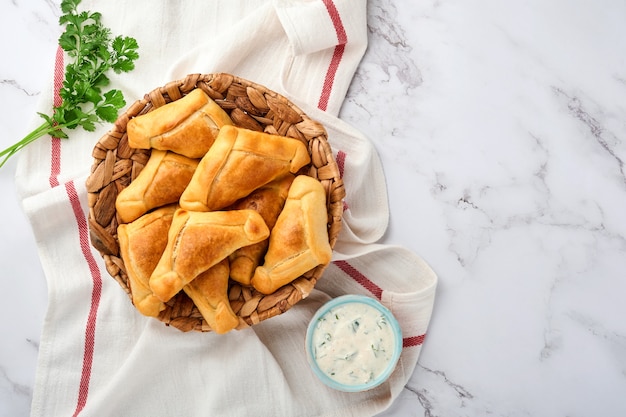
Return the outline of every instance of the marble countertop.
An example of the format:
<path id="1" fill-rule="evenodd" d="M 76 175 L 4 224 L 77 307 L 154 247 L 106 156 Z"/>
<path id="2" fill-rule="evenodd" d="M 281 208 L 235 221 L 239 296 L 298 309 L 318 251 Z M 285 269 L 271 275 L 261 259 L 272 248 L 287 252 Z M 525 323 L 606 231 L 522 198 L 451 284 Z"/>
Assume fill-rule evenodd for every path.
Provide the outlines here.
<path id="1" fill-rule="evenodd" d="M 603 2 L 460 0 L 397 1 L 369 0 L 369 47 L 342 108 L 341 117 L 371 138 L 382 159 L 389 187 L 390 228 L 383 242 L 404 245 L 424 258 L 439 275 L 438 295 L 429 332 L 416 369 L 404 391 L 384 416 L 626 416 L 626 38 L 624 28 L 625 2 L 609 0 Z M 0 169 L 0 192 L 2 196 L 0 306 L 0 417 L 29 415 L 39 342 L 47 301 L 46 281 L 38 261 L 37 247 L 14 191 L 15 159 Z M 24 136 L 42 88 L 47 87 L 56 49 L 58 0 L 15 0 L 0 4 L 1 57 L 0 147 L 5 148 Z"/>

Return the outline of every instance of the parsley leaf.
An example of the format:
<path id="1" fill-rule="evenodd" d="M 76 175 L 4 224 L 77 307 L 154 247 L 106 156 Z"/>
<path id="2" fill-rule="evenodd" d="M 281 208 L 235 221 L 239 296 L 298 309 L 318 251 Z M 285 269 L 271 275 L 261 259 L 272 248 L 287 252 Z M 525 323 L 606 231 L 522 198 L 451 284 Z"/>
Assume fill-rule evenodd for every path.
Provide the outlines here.
<path id="1" fill-rule="evenodd" d="M 61 5 L 62 14 L 58 23 L 65 28 L 58 40 L 58 44 L 72 61 L 65 67 L 65 78 L 59 92 L 62 102 L 59 106 L 54 106 L 52 116 L 39 113 L 44 122 L 21 140 L 15 144 L 0 152 L 0 167 L 4 165 L 9 158 L 27 145 L 41 137 L 48 135 L 59 138 L 69 138 L 66 129 L 74 129 L 80 126 L 85 130 L 91 132 L 96 129 L 96 124 L 102 122 L 113 122 L 117 119 L 118 111 L 126 105 L 122 92 L 116 89 L 102 92 L 110 83 L 107 73 L 111 71 L 117 74 L 129 72 L 135 68 L 135 61 L 139 58 L 137 41 L 133 37 L 119 36 L 113 37 L 109 28 L 102 25 L 100 12 L 77 11 L 81 0 L 62 0 Z"/>

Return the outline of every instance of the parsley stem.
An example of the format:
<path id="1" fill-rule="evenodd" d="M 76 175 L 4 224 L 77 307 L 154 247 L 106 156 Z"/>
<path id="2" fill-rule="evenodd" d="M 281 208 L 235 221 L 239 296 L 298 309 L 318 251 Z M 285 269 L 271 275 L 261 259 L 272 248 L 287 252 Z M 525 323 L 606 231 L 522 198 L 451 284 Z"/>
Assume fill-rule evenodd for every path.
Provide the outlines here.
<path id="1" fill-rule="evenodd" d="M 13 145 L 7 148 L 0 152 L 0 156 L 2 159 L 0 162 L 0 167 L 2 167 L 11 156 L 15 154 L 27 145 L 44 136 L 53 134 L 56 130 L 57 132 L 59 128 L 58 126 L 52 126 L 48 121 L 44 121 L 40 126 L 36 128 L 21 140 Z"/>

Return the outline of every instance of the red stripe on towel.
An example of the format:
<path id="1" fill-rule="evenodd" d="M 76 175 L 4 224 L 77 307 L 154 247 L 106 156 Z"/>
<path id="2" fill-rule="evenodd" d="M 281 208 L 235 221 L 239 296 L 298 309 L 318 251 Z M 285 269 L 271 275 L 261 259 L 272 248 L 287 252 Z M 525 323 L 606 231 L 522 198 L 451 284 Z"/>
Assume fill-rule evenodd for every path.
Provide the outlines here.
<path id="1" fill-rule="evenodd" d="M 61 139 L 52 136 L 51 141 L 51 170 L 49 180 L 49 184 L 51 188 L 58 187 L 59 183 L 58 177 L 60 173 L 61 145 Z"/>
<path id="2" fill-rule="evenodd" d="M 426 335 L 422 333 L 422 335 L 410 337 L 403 338 L 403 348 L 409 347 L 413 347 L 422 345 L 424 341 Z"/>
<path id="3" fill-rule="evenodd" d="M 344 52 L 344 45 L 337 45 L 335 48 L 332 59 L 331 58 L 331 63 L 327 71 L 323 86 L 322 91 L 318 104 L 318 108 L 324 111 L 327 109 L 328 104 L 334 81 L 334 79 Z"/>
<path id="4" fill-rule="evenodd" d="M 322 0 L 327 9 L 328 12 L 337 34 L 338 42 L 339 45 L 345 45 L 347 42 L 347 35 L 344 28 L 341 18 L 340 14 L 332 0 Z"/>
<path id="5" fill-rule="evenodd" d="M 82 209 L 79 198 L 73 180 L 65 184 L 66 191 L 78 226 L 79 240 L 81 251 L 86 262 L 89 268 L 92 281 L 92 289 L 89 313 L 87 319 L 85 331 L 83 361 L 77 402 L 73 417 L 76 417 L 83 409 L 86 404 L 88 395 L 94 354 L 96 325 L 97 313 L 100 302 L 102 290 L 102 278 L 96 261 L 92 254 L 90 243 L 88 225 L 85 214 Z"/>
<path id="6" fill-rule="evenodd" d="M 364 287 L 378 299 L 381 299 L 383 290 L 377 285 L 372 281 L 351 265 L 346 261 L 339 260 L 341 261 L 335 261 L 334 264 L 350 277 Z"/>
<path id="7" fill-rule="evenodd" d="M 318 104 L 318 108 L 325 111 L 327 108 L 335 77 L 337 72 L 345 50 L 345 45 L 347 42 L 347 35 L 341 19 L 340 14 L 332 0 L 322 0 L 328 12 L 337 34 L 338 43 L 335 47 L 332 58 L 325 77 L 320 98 Z"/>
<path id="8" fill-rule="evenodd" d="M 92 281 L 92 288 L 89 312 L 86 321 L 82 367 L 76 406 L 73 417 L 78 416 L 86 405 L 91 377 L 95 344 L 95 336 L 97 313 L 100 302 L 102 290 L 102 277 L 96 261 L 91 252 L 88 224 L 74 182 L 65 183 L 66 192 L 77 224 L 79 241 L 82 254 L 88 266 Z M 64 59 L 63 50 L 59 47 L 56 54 L 53 81 L 54 79 L 53 104 L 56 108 L 63 103 L 59 93 L 64 81 Z M 58 177 L 61 171 L 61 138 L 51 137 L 51 165 L 49 183 L 52 188 L 60 185 Z"/>
<path id="9" fill-rule="evenodd" d="M 53 105 L 56 107 L 62 105 L 62 100 L 59 93 L 64 81 L 64 57 L 62 48 L 59 46 L 57 49 L 55 61 L 53 84 L 54 91 L 53 92 Z M 49 179 L 49 185 L 53 188 L 59 185 L 58 177 L 60 173 L 61 149 L 61 139 L 53 137 L 51 139 L 51 169 Z"/>
<path id="10" fill-rule="evenodd" d="M 64 60 L 63 49 L 59 46 L 56 53 L 55 60 L 54 75 L 53 79 L 54 84 L 53 105 L 56 107 L 62 105 L 62 100 L 59 93 L 62 87 L 64 79 Z"/>
<path id="11" fill-rule="evenodd" d="M 336 161 L 339 169 L 340 177 L 343 178 L 344 172 L 346 153 L 343 151 L 339 150 L 337 153 Z"/>

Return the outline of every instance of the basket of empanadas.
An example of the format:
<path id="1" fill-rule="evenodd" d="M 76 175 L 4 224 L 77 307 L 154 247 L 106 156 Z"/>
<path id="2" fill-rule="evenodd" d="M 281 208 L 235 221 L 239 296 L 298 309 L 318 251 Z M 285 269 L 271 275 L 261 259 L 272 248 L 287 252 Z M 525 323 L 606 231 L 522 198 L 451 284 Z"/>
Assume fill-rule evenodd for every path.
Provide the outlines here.
<path id="1" fill-rule="evenodd" d="M 284 97 L 260 85 L 230 74 L 193 74 L 155 89 L 131 105 L 94 147 L 91 173 L 86 182 L 88 194 L 90 239 L 103 258 L 107 271 L 126 292 L 138 312 L 181 330 L 210 331 L 221 333 L 250 326 L 285 312 L 309 294 L 331 260 L 332 250 L 340 230 L 345 191 L 324 127 Z"/>

